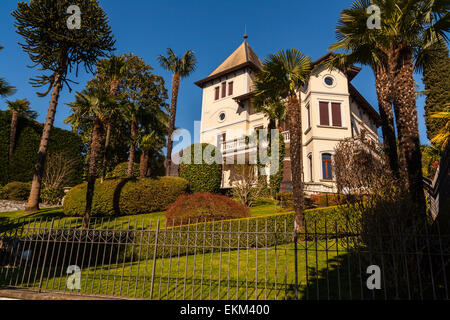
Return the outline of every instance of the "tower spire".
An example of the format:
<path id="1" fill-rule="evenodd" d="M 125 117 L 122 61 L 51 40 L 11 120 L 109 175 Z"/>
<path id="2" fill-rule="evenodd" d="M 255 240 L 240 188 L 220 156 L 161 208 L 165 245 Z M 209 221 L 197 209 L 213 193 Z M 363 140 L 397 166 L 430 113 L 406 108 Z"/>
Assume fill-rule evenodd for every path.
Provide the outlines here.
<path id="1" fill-rule="evenodd" d="M 244 34 L 243 37 L 245 41 L 248 37 L 246 28 L 246 24 L 245 26 Z"/>

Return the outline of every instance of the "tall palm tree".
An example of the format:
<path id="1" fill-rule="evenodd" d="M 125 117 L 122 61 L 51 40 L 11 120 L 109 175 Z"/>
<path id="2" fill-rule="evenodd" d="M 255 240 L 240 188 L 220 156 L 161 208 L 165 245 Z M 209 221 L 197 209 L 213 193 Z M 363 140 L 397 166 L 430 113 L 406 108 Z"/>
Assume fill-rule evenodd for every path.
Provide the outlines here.
<path id="1" fill-rule="evenodd" d="M 168 133 L 167 152 L 166 160 L 165 164 L 166 168 L 166 175 L 169 175 L 169 171 L 171 166 L 171 157 L 173 145 L 173 142 L 171 138 L 175 127 L 175 122 L 176 116 L 178 95 L 181 79 L 189 76 L 195 71 L 197 62 L 193 51 L 191 50 L 186 51 L 183 57 L 178 57 L 170 47 L 167 50 L 166 56 L 160 55 L 158 56 L 158 60 L 163 68 L 173 73 L 172 82 L 172 91 L 170 113 L 170 117 Z"/>
<path id="2" fill-rule="evenodd" d="M 295 219 L 297 231 L 301 231 L 304 227 L 304 206 L 302 172 L 303 165 L 302 148 L 302 132 L 301 107 L 298 95 L 300 88 L 306 84 L 308 80 L 311 68 L 311 62 L 309 57 L 307 57 L 301 52 L 295 49 L 287 49 L 271 55 L 265 60 L 263 70 L 257 76 L 255 83 L 255 93 L 256 99 L 266 100 L 275 97 L 279 97 L 287 106 L 288 118 L 287 116 L 288 127 L 291 135 L 290 146 L 291 168 L 292 172 Z"/>
<path id="3" fill-rule="evenodd" d="M 385 67 L 392 75 L 391 91 L 399 143 L 400 161 L 404 170 L 405 184 L 420 213 L 425 214 L 425 206 L 423 189 L 421 155 L 417 113 L 415 84 L 413 76 L 414 68 L 420 70 L 424 50 L 428 48 L 437 42 L 447 39 L 445 32 L 449 32 L 449 24 L 448 3 L 440 0 L 356 0 L 351 8 L 342 12 L 341 19 L 338 24 L 338 30 L 342 31 L 343 38 L 337 39 L 344 45 L 350 37 L 357 43 L 371 47 L 376 43 L 379 50 L 386 58 Z M 377 5 L 382 11 L 381 28 L 370 30 L 366 26 L 370 15 L 366 12 L 367 7 L 373 4 Z"/>
<path id="4" fill-rule="evenodd" d="M 86 206 L 83 221 L 83 227 L 88 227 L 92 209 L 92 204 L 94 193 L 94 189 L 97 172 L 97 164 L 100 158 L 102 147 L 102 142 L 104 131 L 105 123 L 107 119 L 110 109 L 114 107 L 114 99 L 104 90 L 96 88 L 96 89 L 91 88 L 75 95 L 77 100 L 69 105 L 73 113 L 67 120 L 67 122 L 73 124 L 74 126 L 84 118 L 92 119 L 93 123 L 92 138 L 89 153 L 89 164 L 87 182 Z"/>
<path id="5" fill-rule="evenodd" d="M 9 156 L 9 161 L 11 161 L 15 145 L 15 141 L 19 117 L 34 119 L 37 117 L 37 113 L 30 109 L 30 102 L 26 99 L 22 99 L 14 101 L 7 101 L 8 108 L 12 114 L 11 118 L 10 133 Z"/>
<path id="6" fill-rule="evenodd" d="M 15 88 L 11 86 L 2 78 L 0 78 L 0 97 L 6 97 L 11 95 L 15 93 Z M 3 48 L 2 45 L 1 47 L 0 45 L 0 52 Z"/>
<path id="7" fill-rule="evenodd" d="M 99 61 L 97 68 L 97 72 L 98 78 L 102 81 L 109 83 L 109 92 L 111 96 L 116 97 L 119 92 L 119 85 L 121 80 L 126 74 L 126 57 L 122 56 L 113 56 L 110 58 Z M 111 133 L 112 129 L 113 121 L 120 109 L 111 109 L 109 116 L 106 120 L 106 130 L 105 145 L 103 159 L 103 169 L 101 179 L 102 183 L 106 176 L 107 167 L 110 150 Z"/>

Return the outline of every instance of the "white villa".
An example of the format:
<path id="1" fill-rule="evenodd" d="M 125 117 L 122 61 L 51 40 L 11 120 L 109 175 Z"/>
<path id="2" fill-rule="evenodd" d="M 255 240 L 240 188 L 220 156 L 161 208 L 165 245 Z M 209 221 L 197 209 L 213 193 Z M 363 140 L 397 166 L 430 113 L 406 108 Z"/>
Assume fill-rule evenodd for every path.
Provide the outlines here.
<path id="1" fill-rule="evenodd" d="M 378 140 L 377 128 L 380 122 L 379 115 L 375 110 L 351 83 L 361 69 L 353 66 L 346 74 L 337 69 L 330 71 L 324 67 L 315 68 L 307 86 L 299 92 L 302 110 L 304 135 L 303 140 L 303 172 L 306 194 L 312 194 L 326 192 L 332 193 L 337 192 L 333 177 L 332 158 L 335 147 L 340 140 L 357 135 L 364 129 L 366 135 Z M 242 136 L 250 135 L 252 131 L 267 127 L 269 121 L 262 113 L 256 112 L 251 102 L 252 92 L 252 83 L 256 74 L 262 67 L 262 63 L 248 43 L 245 36 L 244 41 L 226 60 L 207 77 L 195 83 L 203 90 L 200 142 L 216 145 L 225 157 L 251 152 L 251 148 Z M 283 134 L 286 144 L 286 157 L 284 163 L 283 189 L 289 190 L 291 183 L 291 176 L 289 152 L 289 132 L 285 130 Z M 222 187 L 229 188 L 233 186 L 233 165 L 224 165 Z M 328 57 L 329 53 L 313 62 L 314 67 Z"/>

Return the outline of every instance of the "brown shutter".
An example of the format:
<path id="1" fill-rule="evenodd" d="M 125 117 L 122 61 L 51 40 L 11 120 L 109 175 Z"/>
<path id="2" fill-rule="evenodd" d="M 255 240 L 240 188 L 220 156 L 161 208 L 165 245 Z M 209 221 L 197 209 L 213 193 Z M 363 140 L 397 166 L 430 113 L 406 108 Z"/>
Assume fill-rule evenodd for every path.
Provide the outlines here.
<path id="1" fill-rule="evenodd" d="M 216 87 L 215 90 L 215 100 L 218 100 L 220 96 L 220 87 Z"/>
<path id="2" fill-rule="evenodd" d="M 308 124 L 308 128 L 307 128 L 308 130 L 311 126 L 311 120 L 310 111 L 310 107 L 308 104 L 307 108 L 307 112 Z"/>
<path id="3" fill-rule="evenodd" d="M 222 97 L 223 99 L 226 95 L 226 82 L 222 83 Z"/>
<path id="4" fill-rule="evenodd" d="M 329 120 L 329 116 L 328 103 L 326 102 L 321 102 L 319 103 L 320 121 L 320 125 L 327 126 L 329 126 L 330 125 Z"/>
<path id="5" fill-rule="evenodd" d="M 228 86 L 229 87 L 228 90 L 228 95 L 231 95 L 229 96 L 233 95 L 233 82 L 230 82 Z"/>
<path id="6" fill-rule="evenodd" d="M 342 127 L 341 110 L 341 105 L 338 103 L 332 103 L 332 120 L 333 126 L 340 127 Z"/>

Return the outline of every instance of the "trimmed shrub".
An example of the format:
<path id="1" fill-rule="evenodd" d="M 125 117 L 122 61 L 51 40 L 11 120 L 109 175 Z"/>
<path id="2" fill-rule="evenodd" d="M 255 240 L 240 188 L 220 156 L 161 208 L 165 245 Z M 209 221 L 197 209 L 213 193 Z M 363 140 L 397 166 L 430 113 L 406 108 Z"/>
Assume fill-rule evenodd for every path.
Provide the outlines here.
<path id="1" fill-rule="evenodd" d="M 107 178 L 115 179 L 124 178 L 128 178 L 128 162 L 123 162 L 119 164 L 111 171 L 111 172 L 107 174 Z M 140 174 L 139 169 L 139 164 L 134 162 L 134 166 L 133 177 L 138 178 Z"/>
<path id="2" fill-rule="evenodd" d="M 289 192 L 281 192 L 276 195 L 276 199 L 278 200 L 278 204 L 280 207 L 289 209 L 289 208 L 293 209 L 294 205 L 293 198 L 293 193 Z M 305 209 L 308 209 L 315 208 L 314 202 L 310 198 L 306 197 L 304 197 L 304 205 Z"/>
<path id="3" fill-rule="evenodd" d="M 0 200 L 7 199 L 7 194 L 5 190 L 4 191 L 4 187 L 0 186 Z"/>
<path id="4" fill-rule="evenodd" d="M 16 141 L 13 155 L 11 161 L 8 160 L 11 113 L 7 111 L 0 111 L 0 184 L 4 185 L 12 181 L 26 182 L 31 181 L 34 172 L 36 160 L 42 132 L 43 125 L 33 120 L 19 118 L 18 124 Z M 76 169 L 68 178 L 68 185 L 76 185 L 82 182 L 84 165 L 83 152 L 84 147 L 81 138 L 75 133 L 55 127 L 52 131 L 50 139 L 48 152 L 49 154 L 64 153 L 69 157 L 76 160 Z"/>
<path id="5" fill-rule="evenodd" d="M 29 183 L 19 182 L 9 182 L 4 188 L 5 193 L 6 191 L 7 199 L 9 200 L 13 200 L 20 201 L 27 200 L 28 197 L 31 189 L 31 187 Z"/>
<path id="6" fill-rule="evenodd" d="M 186 179 L 189 183 L 190 190 L 194 193 L 199 192 L 219 193 L 220 191 L 222 175 L 222 164 L 215 162 L 211 164 L 206 163 L 203 156 L 205 153 L 205 149 L 208 148 L 206 153 L 214 158 L 220 151 L 215 147 L 208 144 L 194 144 L 182 152 L 182 162 L 179 168 L 179 177 Z M 194 164 L 194 159 L 202 159 L 202 164 Z M 209 149 L 213 152 L 208 152 Z"/>
<path id="7" fill-rule="evenodd" d="M 49 205 L 59 205 L 64 197 L 65 195 L 64 190 L 56 188 L 53 188 L 49 187 L 51 188 L 46 188 L 41 191 L 40 197 L 42 202 Z"/>
<path id="8" fill-rule="evenodd" d="M 314 205 L 319 207 L 323 207 L 336 206 L 344 203 L 345 199 L 344 200 L 344 196 L 336 194 L 319 194 L 315 195 L 311 195 L 310 197 Z"/>
<path id="9" fill-rule="evenodd" d="M 113 216 L 134 215 L 143 214 L 165 210 L 181 195 L 187 192 L 188 183 L 185 179 L 170 177 L 165 177 L 158 179 L 123 179 L 107 180 L 102 183 L 98 180 L 95 185 L 93 202 L 92 207 L 92 216 Z M 70 216 L 82 216 L 85 210 L 87 182 L 73 188 L 69 191 L 64 199 L 64 214 Z"/>
<path id="10" fill-rule="evenodd" d="M 241 204 L 225 196 L 208 193 L 197 193 L 190 195 L 182 195 L 177 200 L 166 212 L 166 222 L 168 226 L 179 225 L 185 223 L 199 221 L 204 222 L 206 221 L 235 219 L 244 218 L 249 216 L 249 209 Z"/>

